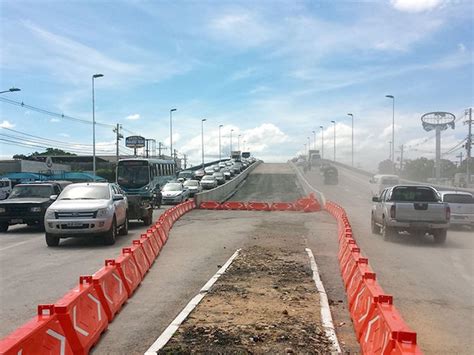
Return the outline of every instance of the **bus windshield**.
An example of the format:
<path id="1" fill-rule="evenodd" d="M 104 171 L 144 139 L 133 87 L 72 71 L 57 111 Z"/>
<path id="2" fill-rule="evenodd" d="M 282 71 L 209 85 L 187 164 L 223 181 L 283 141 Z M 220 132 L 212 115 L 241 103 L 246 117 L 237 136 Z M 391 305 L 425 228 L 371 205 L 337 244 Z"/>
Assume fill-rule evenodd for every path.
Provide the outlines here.
<path id="1" fill-rule="evenodd" d="M 149 169 L 148 165 L 143 164 L 143 162 L 139 162 L 140 164 L 130 164 L 133 162 L 125 162 L 118 165 L 117 174 L 117 181 L 120 186 L 124 188 L 138 188 L 142 187 L 146 185 L 150 182 Z"/>

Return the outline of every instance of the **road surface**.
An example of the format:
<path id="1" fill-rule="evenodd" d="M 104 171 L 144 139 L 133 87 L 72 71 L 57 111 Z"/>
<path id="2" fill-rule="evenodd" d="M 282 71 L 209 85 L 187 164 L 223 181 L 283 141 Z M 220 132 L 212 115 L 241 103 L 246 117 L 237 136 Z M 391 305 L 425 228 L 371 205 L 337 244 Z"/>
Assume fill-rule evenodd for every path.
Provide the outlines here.
<path id="1" fill-rule="evenodd" d="M 474 346 L 474 230 L 449 231 L 446 244 L 441 246 L 433 243 L 431 237 L 415 239 L 408 236 L 401 236 L 390 242 L 384 241 L 380 235 L 372 235 L 370 228 L 371 195 L 368 178 L 345 168 L 339 168 L 339 185 L 323 185 L 320 175 L 315 171 L 308 172 L 305 176 L 312 185 L 323 192 L 327 198 L 341 205 L 346 209 L 352 224 L 356 240 L 377 274 L 377 279 L 386 292 L 393 295 L 395 304 L 408 324 L 418 333 L 418 341 L 423 351 L 428 354 L 472 354 Z"/>

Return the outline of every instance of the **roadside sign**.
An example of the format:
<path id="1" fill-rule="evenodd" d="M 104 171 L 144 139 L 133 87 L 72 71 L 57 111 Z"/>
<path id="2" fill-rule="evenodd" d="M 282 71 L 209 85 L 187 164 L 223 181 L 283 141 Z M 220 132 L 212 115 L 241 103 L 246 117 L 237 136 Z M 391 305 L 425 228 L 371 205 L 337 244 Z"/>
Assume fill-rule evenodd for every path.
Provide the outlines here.
<path id="1" fill-rule="evenodd" d="M 126 137 L 125 146 L 131 148 L 141 148 L 145 147 L 145 138 L 140 136 L 128 136 L 130 137 Z"/>

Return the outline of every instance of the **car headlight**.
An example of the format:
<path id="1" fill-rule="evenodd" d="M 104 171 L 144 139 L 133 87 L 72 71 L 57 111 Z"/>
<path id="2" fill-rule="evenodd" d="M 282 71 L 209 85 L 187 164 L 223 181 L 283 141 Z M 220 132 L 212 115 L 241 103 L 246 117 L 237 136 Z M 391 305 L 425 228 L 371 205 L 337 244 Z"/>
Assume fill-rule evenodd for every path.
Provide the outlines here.
<path id="1" fill-rule="evenodd" d="M 99 218 L 106 217 L 109 213 L 109 208 L 102 208 L 104 209 L 99 209 L 97 212 L 97 218 Z"/>
<path id="2" fill-rule="evenodd" d="M 46 211 L 45 218 L 48 219 L 54 219 L 55 217 L 55 211 L 51 209 L 49 209 Z"/>
<path id="3" fill-rule="evenodd" d="M 5 213 L 6 211 L 7 210 L 3 207 L 0 207 L 0 213 Z"/>
<path id="4" fill-rule="evenodd" d="M 41 212 L 41 207 L 31 207 L 30 210 L 30 212 L 34 212 L 38 213 L 36 212 Z"/>

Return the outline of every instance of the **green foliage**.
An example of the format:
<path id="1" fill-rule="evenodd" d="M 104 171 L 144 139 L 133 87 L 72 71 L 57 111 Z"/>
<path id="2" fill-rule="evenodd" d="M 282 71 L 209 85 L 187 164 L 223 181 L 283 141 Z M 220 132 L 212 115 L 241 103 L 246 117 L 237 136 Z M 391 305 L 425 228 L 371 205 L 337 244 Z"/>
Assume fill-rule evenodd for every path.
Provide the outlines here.
<path id="1" fill-rule="evenodd" d="M 433 177 L 434 167 L 434 161 L 423 157 L 413 160 L 407 160 L 404 164 L 403 176 L 410 180 L 421 181 L 427 181 L 428 178 Z"/>
<path id="2" fill-rule="evenodd" d="M 43 152 L 39 152 L 35 151 L 35 152 L 28 155 L 21 154 L 17 154 L 13 156 L 13 159 L 34 160 L 35 160 L 35 157 L 44 156 L 76 156 L 76 154 L 71 153 L 55 148 L 45 148 L 47 149 Z"/>
<path id="3" fill-rule="evenodd" d="M 381 161 L 378 166 L 378 170 L 380 174 L 393 174 L 395 170 L 394 167 L 394 165 L 391 160 L 387 159 L 382 161 Z"/>
<path id="4" fill-rule="evenodd" d="M 102 169 L 97 169 L 96 171 L 96 175 L 97 175 L 104 178 L 108 181 L 111 182 L 115 182 L 116 178 L 116 174 L 115 169 L 111 168 L 109 169 L 106 168 Z"/>

